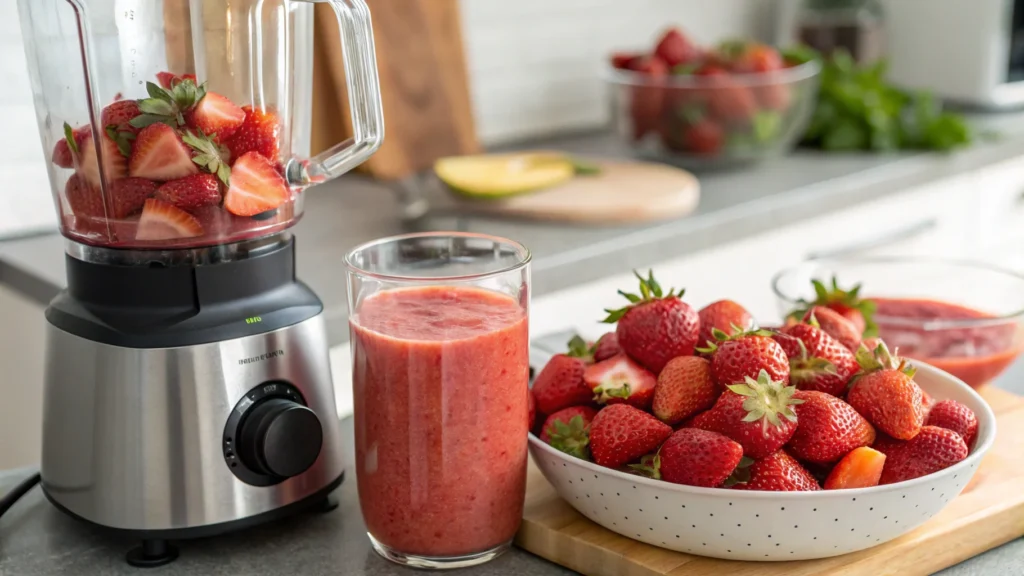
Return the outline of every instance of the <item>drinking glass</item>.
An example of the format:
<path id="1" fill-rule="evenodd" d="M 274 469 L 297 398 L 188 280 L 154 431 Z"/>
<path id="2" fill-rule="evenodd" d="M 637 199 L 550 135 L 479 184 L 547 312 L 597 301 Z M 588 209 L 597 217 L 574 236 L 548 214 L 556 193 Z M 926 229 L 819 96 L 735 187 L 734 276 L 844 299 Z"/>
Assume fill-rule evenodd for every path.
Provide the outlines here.
<path id="1" fill-rule="evenodd" d="M 531 254 L 521 243 L 481 234 L 443 232 L 398 236 L 374 241 L 354 249 L 346 258 L 347 267 L 355 413 L 356 468 L 360 502 L 371 543 L 380 555 L 397 563 L 420 568 L 458 568 L 486 562 L 508 549 L 521 521 L 525 493 L 528 423 L 528 320 Z"/>

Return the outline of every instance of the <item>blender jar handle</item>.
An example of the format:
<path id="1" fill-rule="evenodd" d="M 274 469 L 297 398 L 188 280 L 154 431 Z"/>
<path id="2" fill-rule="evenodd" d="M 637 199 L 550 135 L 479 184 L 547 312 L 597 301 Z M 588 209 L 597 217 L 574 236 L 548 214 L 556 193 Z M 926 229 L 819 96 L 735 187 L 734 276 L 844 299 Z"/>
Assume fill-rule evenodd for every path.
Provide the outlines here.
<path id="1" fill-rule="evenodd" d="M 384 121 L 370 12 L 364 0 L 326 0 L 332 7 L 337 17 L 341 39 L 350 112 L 352 123 L 352 137 L 305 161 L 291 162 L 287 172 L 291 185 L 306 186 L 320 183 L 348 172 L 369 158 L 381 145 L 384 135 Z M 324 0 L 303 0 L 322 3 Z"/>

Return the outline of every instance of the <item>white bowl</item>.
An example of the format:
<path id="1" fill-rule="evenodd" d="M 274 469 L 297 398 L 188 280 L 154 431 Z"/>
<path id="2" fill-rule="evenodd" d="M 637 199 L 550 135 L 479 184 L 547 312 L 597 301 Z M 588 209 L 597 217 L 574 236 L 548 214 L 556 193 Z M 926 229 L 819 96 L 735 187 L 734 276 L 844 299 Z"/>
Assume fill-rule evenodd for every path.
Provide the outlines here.
<path id="1" fill-rule="evenodd" d="M 626 537 L 681 552 L 733 560 L 781 561 L 823 558 L 857 551 L 892 540 L 923 524 L 960 493 L 972 477 L 996 435 L 995 416 L 983 399 L 962 381 L 929 365 L 914 363 L 919 368 L 914 380 L 936 400 L 954 399 L 974 410 L 980 426 L 971 454 L 965 460 L 937 473 L 900 483 L 870 488 L 811 492 L 760 492 L 683 486 L 627 474 L 566 455 L 530 434 L 529 443 L 533 460 L 560 496 L 587 518 Z"/>

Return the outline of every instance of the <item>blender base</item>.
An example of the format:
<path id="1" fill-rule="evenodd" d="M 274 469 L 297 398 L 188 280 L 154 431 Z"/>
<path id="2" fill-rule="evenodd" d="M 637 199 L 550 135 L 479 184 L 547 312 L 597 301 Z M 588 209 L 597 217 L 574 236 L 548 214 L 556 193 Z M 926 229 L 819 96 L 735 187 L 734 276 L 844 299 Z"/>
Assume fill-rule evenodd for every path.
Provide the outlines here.
<path id="1" fill-rule="evenodd" d="M 129 551 L 126 555 L 126 560 L 128 564 L 135 567 L 146 568 L 156 567 L 171 563 L 178 558 L 179 552 L 177 548 L 170 544 L 165 540 L 143 540 L 141 545 Z"/>

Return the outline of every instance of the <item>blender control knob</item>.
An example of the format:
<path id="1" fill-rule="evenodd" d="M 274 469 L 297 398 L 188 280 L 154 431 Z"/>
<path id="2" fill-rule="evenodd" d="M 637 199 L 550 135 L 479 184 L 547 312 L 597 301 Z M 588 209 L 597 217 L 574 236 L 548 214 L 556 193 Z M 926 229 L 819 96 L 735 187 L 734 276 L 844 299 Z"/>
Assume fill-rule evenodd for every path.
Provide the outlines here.
<path id="1" fill-rule="evenodd" d="M 288 399 L 278 397 L 264 400 L 252 408 L 242 425 L 237 447 L 239 457 L 247 467 L 256 472 L 281 478 L 296 476 L 307 470 L 316 460 L 321 450 L 323 437 L 321 424 L 315 413 L 307 407 Z"/>

